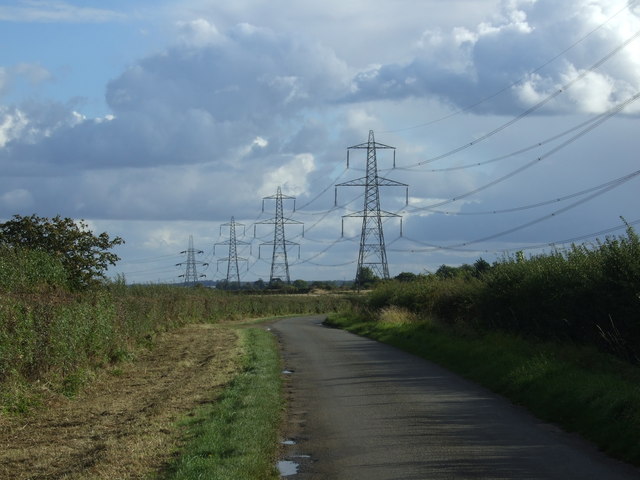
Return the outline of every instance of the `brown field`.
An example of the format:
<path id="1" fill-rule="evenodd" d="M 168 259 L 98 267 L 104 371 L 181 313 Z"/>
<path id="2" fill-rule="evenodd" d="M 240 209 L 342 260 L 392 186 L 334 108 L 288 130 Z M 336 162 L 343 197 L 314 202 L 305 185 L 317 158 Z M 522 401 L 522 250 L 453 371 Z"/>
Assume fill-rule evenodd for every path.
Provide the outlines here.
<path id="1" fill-rule="evenodd" d="M 113 367 L 100 374 L 85 390 L 73 398 L 50 395 L 44 406 L 25 417 L 0 416 L 0 478 L 17 480 L 36 479 L 121 479 L 146 478 L 164 469 L 181 444 L 182 431 L 176 422 L 198 406 L 215 400 L 223 387 L 237 372 L 242 351 L 238 336 L 234 329 L 199 324 L 187 326 L 160 336 L 151 350 L 139 352 L 134 361 Z"/>

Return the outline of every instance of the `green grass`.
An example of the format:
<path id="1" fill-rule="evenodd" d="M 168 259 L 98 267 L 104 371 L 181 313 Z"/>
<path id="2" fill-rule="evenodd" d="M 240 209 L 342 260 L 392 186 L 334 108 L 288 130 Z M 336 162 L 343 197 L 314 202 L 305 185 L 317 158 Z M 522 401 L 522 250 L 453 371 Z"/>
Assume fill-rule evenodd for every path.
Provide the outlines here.
<path id="1" fill-rule="evenodd" d="M 278 431 L 282 417 L 283 404 L 280 361 L 275 340 L 268 332 L 255 328 L 242 329 L 245 352 L 245 366 L 215 403 L 202 408 L 187 422 L 188 434 L 188 443 L 164 478 L 168 480 L 224 479 L 277 479 L 276 459 Z"/>
<path id="2" fill-rule="evenodd" d="M 329 321 L 333 325 L 392 345 L 437 363 L 498 393 L 527 408 L 540 418 L 558 425 L 568 431 L 575 432 L 599 446 L 606 453 L 636 465 L 640 465 L 640 369 L 613 356 L 601 353 L 594 348 L 549 342 L 534 341 L 511 334 L 496 332 L 478 333 L 471 330 L 461 331 L 430 321 L 404 321 L 396 319 L 377 321 L 363 321 L 344 314 L 330 316 Z"/>

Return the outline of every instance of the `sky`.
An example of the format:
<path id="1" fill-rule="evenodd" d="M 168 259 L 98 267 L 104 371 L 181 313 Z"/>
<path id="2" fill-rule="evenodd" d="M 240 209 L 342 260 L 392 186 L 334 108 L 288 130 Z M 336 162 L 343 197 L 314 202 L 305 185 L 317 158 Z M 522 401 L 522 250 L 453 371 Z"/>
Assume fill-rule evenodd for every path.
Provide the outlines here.
<path id="1" fill-rule="evenodd" d="M 3 0 L 0 11 L 0 222 L 17 215 L 61 216 L 85 220 L 93 231 L 121 237 L 127 242 L 114 250 L 122 259 L 108 271 L 109 276 L 124 275 L 128 283 L 180 282 L 191 235 L 199 274 L 210 280 L 226 279 L 231 219 L 235 221 L 242 281 L 269 280 L 274 238 L 275 199 L 278 187 L 286 197 L 283 204 L 290 280 L 349 280 L 355 277 L 362 227 L 364 186 L 334 186 L 366 177 L 367 149 L 350 150 L 347 169 L 347 147 L 368 143 L 370 130 L 379 144 L 395 147 L 395 169 L 392 149 L 375 150 L 379 177 L 408 185 L 408 200 L 403 186 L 379 186 L 380 209 L 397 215 L 382 218 L 390 275 L 433 272 L 442 264 L 457 266 L 483 258 L 492 262 L 522 251 L 529 256 L 569 247 L 572 242 L 594 245 L 608 235 L 624 235 L 625 223 L 638 222 L 640 77 L 640 0 L 356 0 L 348 1 L 237 0 L 125 1 Z"/>

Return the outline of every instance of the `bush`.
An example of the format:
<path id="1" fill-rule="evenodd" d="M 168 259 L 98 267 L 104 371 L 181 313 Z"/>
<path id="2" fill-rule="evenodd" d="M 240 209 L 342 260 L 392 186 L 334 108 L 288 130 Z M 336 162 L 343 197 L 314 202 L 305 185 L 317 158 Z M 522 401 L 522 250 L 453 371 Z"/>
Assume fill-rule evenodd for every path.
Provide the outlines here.
<path id="1" fill-rule="evenodd" d="M 367 306 L 374 311 L 396 306 L 428 318 L 435 318 L 446 323 L 465 323 L 489 329 L 497 329 L 532 337 L 595 345 L 628 360 L 640 363 L 640 239 L 630 226 L 625 236 L 610 238 L 591 247 L 575 244 L 566 252 L 557 251 L 525 259 L 521 253 L 505 258 L 491 266 L 481 259 L 472 266 L 440 267 L 436 274 L 412 277 L 406 275 L 394 281 L 380 282 L 367 297 Z"/>
<path id="2" fill-rule="evenodd" d="M 0 224 L 0 245 L 20 249 L 44 252 L 56 258 L 65 268 L 69 285 L 75 288 L 82 288 L 95 284 L 97 280 L 104 278 L 104 273 L 108 266 L 114 264 L 120 258 L 108 250 L 125 242 L 119 237 L 112 238 L 105 232 L 95 236 L 84 222 L 58 216 L 51 219 L 33 215 L 26 217 L 15 215 L 10 221 Z"/>
<path id="3" fill-rule="evenodd" d="M 67 287 L 67 274 L 60 260 L 43 251 L 36 251 L 0 245 L 0 291 L 11 292 L 33 292 L 56 287 L 63 289 Z"/>

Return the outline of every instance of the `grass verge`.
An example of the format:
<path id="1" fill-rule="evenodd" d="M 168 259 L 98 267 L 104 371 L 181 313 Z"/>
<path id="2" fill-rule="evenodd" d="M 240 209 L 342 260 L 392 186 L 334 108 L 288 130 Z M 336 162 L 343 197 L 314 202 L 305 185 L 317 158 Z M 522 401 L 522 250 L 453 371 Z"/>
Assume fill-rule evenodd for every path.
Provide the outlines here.
<path id="1" fill-rule="evenodd" d="M 435 362 L 508 398 L 515 403 L 524 406 L 541 419 L 552 422 L 593 442 L 610 455 L 636 465 L 640 465 L 640 369 L 594 349 L 550 342 L 537 342 L 508 334 L 495 332 L 485 333 L 459 332 L 430 321 L 363 321 L 345 314 L 333 314 L 327 321 L 331 325 L 393 345 L 401 349 Z"/>
<path id="2" fill-rule="evenodd" d="M 255 328 L 240 330 L 245 351 L 244 368 L 214 403 L 201 408 L 186 423 L 188 440 L 184 450 L 163 478 L 170 480 L 191 480 L 208 478 L 220 480 L 231 479 L 279 479 L 276 466 L 277 441 L 283 406 L 281 371 L 280 361 L 275 340 L 268 332 Z"/>

